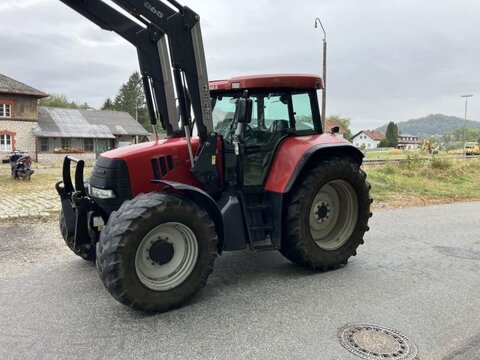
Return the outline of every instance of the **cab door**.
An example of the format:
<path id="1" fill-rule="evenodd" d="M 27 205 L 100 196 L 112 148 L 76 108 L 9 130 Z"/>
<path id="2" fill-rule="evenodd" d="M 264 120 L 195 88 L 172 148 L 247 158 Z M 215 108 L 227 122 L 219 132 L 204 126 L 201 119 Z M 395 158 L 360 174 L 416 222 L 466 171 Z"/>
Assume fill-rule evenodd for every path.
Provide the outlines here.
<path id="1" fill-rule="evenodd" d="M 253 103 L 252 119 L 245 132 L 246 149 L 244 169 L 244 186 L 260 186 L 264 184 L 277 146 L 288 136 L 313 134 L 320 130 L 315 125 L 313 112 L 316 96 L 316 92 L 304 92 L 279 91 L 268 93 L 261 93 L 251 96 Z"/>

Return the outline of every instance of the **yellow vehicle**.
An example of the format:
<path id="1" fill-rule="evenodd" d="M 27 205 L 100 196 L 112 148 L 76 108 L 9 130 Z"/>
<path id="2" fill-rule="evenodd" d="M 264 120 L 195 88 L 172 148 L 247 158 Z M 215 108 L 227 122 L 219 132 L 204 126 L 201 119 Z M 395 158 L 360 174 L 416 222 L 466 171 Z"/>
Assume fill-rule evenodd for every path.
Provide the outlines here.
<path id="1" fill-rule="evenodd" d="M 465 154 L 468 155 L 480 155 L 480 143 L 477 141 L 473 142 L 466 142 L 465 145 Z"/>
<path id="2" fill-rule="evenodd" d="M 439 145 L 435 142 L 431 142 L 433 141 L 429 139 L 424 139 L 422 145 L 421 150 L 428 152 L 428 153 L 433 155 L 438 154 L 439 149 Z"/>

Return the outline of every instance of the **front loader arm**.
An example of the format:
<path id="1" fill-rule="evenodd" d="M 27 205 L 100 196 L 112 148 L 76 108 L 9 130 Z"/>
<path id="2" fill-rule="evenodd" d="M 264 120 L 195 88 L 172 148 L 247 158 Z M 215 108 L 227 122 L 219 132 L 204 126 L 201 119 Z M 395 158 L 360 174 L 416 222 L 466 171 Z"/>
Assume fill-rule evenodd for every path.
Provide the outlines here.
<path id="1" fill-rule="evenodd" d="M 168 137 L 172 137 L 178 130 L 177 113 L 175 105 L 175 97 L 166 40 L 164 34 L 157 29 L 153 30 L 142 26 L 100 0 L 60 0 L 64 3 L 103 29 L 117 33 L 136 47 L 140 66 L 148 111 L 152 125 L 157 124 L 157 113 L 159 114 L 161 123 L 166 132 Z"/>
<path id="2" fill-rule="evenodd" d="M 199 20 L 200 16 L 187 7 L 182 6 L 174 0 L 161 1 L 157 0 L 112 0 L 118 5 L 142 22 L 160 30 L 167 35 L 173 68 L 173 74 L 179 102 L 180 112 L 184 127 L 191 127 L 190 119 L 189 100 L 191 101 L 199 136 L 203 144 L 209 133 L 213 131 L 209 87 L 205 56 Z"/>

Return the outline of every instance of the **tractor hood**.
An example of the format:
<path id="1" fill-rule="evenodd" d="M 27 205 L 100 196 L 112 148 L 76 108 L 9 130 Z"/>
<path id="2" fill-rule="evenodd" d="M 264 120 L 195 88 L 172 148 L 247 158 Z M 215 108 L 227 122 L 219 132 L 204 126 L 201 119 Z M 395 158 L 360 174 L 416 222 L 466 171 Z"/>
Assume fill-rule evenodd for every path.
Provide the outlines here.
<path id="1" fill-rule="evenodd" d="M 173 138 L 147 142 L 114 149 L 103 153 L 100 155 L 105 158 L 116 159 L 122 159 L 126 161 L 142 159 L 149 155 L 156 156 L 167 154 L 165 152 L 172 156 L 177 155 L 180 153 L 188 152 L 186 138 L 182 137 L 183 138 Z M 199 141 L 198 136 L 191 139 L 194 152 L 198 151 Z"/>
<path id="2" fill-rule="evenodd" d="M 124 162 L 128 171 L 133 196 L 146 192 L 161 190 L 161 185 L 151 180 L 173 180 L 198 187 L 202 186 L 190 171 L 191 165 L 188 150 L 186 138 L 174 138 L 155 141 L 133 145 L 112 150 L 102 153 L 97 163 L 98 164 L 101 158 L 103 162 L 108 159 L 116 162 L 120 161 Z M 198 150 L 200 142 L 198 137 L 193 137 L 192 142 L 193 151 L 195 155 Z"/>

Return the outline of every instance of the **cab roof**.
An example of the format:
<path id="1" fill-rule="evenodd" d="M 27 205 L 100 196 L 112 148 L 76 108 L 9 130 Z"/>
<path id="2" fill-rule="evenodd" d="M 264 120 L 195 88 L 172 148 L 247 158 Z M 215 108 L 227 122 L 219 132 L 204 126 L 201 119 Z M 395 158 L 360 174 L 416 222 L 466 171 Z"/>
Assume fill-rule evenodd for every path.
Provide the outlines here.
<path id="1" fill-rule="evenodd" d="M 209 84 L 210 91 L 223 91 L 230 90 L 253 89 L 269 89 L 282 88 L 305 89 L 323 89 L 323 82 L 320 76 L 308 74 L 272 74 L 268 75 L 257 75 L 233 77 L 227 80 L 218 80 L 210 81 Z"/>

